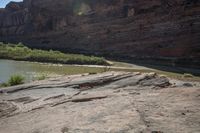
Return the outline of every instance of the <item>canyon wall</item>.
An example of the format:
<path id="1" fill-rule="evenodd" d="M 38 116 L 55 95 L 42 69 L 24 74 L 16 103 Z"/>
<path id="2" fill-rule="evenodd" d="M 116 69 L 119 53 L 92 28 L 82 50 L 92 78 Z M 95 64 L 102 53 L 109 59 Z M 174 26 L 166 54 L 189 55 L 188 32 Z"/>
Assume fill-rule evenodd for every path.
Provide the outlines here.
<path id="1" fill-rule="evenodd" d="M 0 9 L 0 41 L 7 42 L 22 42 L 27 45 L 34 48 L 53 49 L 61 50 L 67 52 L 92 54 L 103 55 L 120 59 L 129 59 L 129 61 L 143 61 L 147 63 L 155 63 L 174 66 L 179 66 L 200 68 L 200 0 L 25 0 L 22 2 L 11 2 L 4 9 Z"/>

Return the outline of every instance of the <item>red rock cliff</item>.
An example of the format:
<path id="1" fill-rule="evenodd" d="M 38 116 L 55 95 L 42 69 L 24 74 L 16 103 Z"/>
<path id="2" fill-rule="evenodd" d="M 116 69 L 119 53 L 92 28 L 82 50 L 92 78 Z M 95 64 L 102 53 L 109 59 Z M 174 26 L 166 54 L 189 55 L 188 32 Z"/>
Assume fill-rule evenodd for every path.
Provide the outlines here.
<path id="1" fill-rule="evenodd" d="M 101 54 L 118 57 L 125 57 L 131 59 L 144 59 L 151 62 L 151 61 L 156 60 L 165 64 L 177 64 L 183 66 L 196 67 L 200 67 L 200 1 L 198 0 L 24 0 L 24 2 L 17 3 L 12 2 L 7 5 L 5 9 L 0 10 L 0 41 L 11 42 L 23 42 L 32 47 L 51 49 L 58 49 L 68 51 Z"/>

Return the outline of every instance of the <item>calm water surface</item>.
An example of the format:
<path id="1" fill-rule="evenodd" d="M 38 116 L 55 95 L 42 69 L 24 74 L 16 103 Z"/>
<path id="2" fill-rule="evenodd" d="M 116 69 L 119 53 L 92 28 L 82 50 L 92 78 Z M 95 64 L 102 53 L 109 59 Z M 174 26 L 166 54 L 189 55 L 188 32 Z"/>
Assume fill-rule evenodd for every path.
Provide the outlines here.
<path id="1" fill-rule="evenodd" d="M 27 82 L 31 81 L 32 80 L 37 79 L 38 76 L 45 75 L 54 75 L 52 76 L 59 75 L 68 75 L 86 73 L 96 73 L 103 72 L 107 71 L 107 69 L 98 67 L 80 66 L 69 65 L 53 64 L 42 63 L 30 62 L 19 61 L 7 60 L 1 60 L 0 58 L 0 83 L 5 82 L 7 82 L 10 77 L 11 76 L 15 74 L 19 74 L 24 76 L 25 77 Z M 122 69 L 112 68 L 108 70 L 115 71 L 122 71 L 120 70 L 134 72 L 134 71 L 149 72 L 156 72 L 159 74 L 163 74 L 174 78 L 178 78 L 178 79 L 182 78 L 182 74 L 179 74 L 165 71 L 161 71 L 153 69 L 151 69 L 139 66 L 135 66 L 130 65 L 132 66 L 125 66 L 131 68 L 129 69 Z M 194 77 L 193 79 L 200 81 L 200 77 Z"/>
<path id="2" fill-rule="evenodd" d="M 6 82 L 9 78 L 11 76 L 15 74 L 19 74 L 24 76 L 26 79 L 26 81 L 30 81 L 34 79 L 37 76 L 35 75 L 48 74 L 56 75 L 73 74 L 88 73 L 103 72 L 103 68 L 91 68 L 79 66 L 66 65 L 54 64 L 35 63 L 33 62 L 14 61 L 12 60 L 1 60 L 0 58 L 0 83 L 2 82 Z"/>

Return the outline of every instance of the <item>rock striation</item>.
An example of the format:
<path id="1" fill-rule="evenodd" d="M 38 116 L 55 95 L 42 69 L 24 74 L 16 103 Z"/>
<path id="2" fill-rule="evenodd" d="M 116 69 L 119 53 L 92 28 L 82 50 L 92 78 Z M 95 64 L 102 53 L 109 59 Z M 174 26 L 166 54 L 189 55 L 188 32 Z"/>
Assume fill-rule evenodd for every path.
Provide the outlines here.
<path id="1" fill-rule="evenodd" d="M 179 132 L 182 133 L 198 133 L 200 129 L 199 125 L 200 121 L 200 94 L 200 86 L 199 82 L 193 83 L 195 82 L 188 83 L 181 81 L 176 81 L 163 76 L 160 76 L 154 73 L 145 73 L 111 72 L 105 72 L 105 73 L 89 75 L 87 74 L 82 75 L 64 76 L 26 84 L 7 88 L 0 89 L 0 133 L 95 133 L 166 133 L 164 132 L 175 133 Z M 185 86 L 185 84 L 192 84 L 189 86 Z"/>
<path id="2" fill-rule="evenodd" d="M 155 63 L 173 66 L 195 67 L 199 68 L 200 64 L 199 58 L 200 58 L 200 0 L 134 0 L 25 0 L 22 2 L 12 2 L 7 5 L 5 9 L 0 9 L 0 41 L 9 42 L 22 42 L 31 47 L 38 48 L 64 50 L 62 51 L 69 52 L 82 53 L 104 55 L 117 58 L 124 58 L 137 61 L 145 60 L 146 63 Z"/>

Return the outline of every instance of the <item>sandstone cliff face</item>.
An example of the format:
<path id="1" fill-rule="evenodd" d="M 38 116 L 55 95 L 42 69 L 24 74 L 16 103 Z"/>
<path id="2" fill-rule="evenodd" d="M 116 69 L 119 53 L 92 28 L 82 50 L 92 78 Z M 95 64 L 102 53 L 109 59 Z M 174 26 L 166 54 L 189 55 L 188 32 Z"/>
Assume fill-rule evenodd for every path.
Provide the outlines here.
<path id="1" fill-rule="evenodd" d="M 99 54 L 103 54 L 118 57 L 124 57 L 132 59 L 144 59 L 147 61 L 159 60 L 159 63 L 162 63 L 170 65 L 179 65 L 183 66 L 196 67 L 200 66 L 200 62 L 198 58 L 200 58 L 200 1 L 196 0 L 113 0 L 24 0 L 24 2 L 18 3 L 10 2 L 5 9 L 0 10 L 0 41 L 11 42 L 23 42 L 32 47 L 51 49 L 59 49 L 65 51 Z"/>

